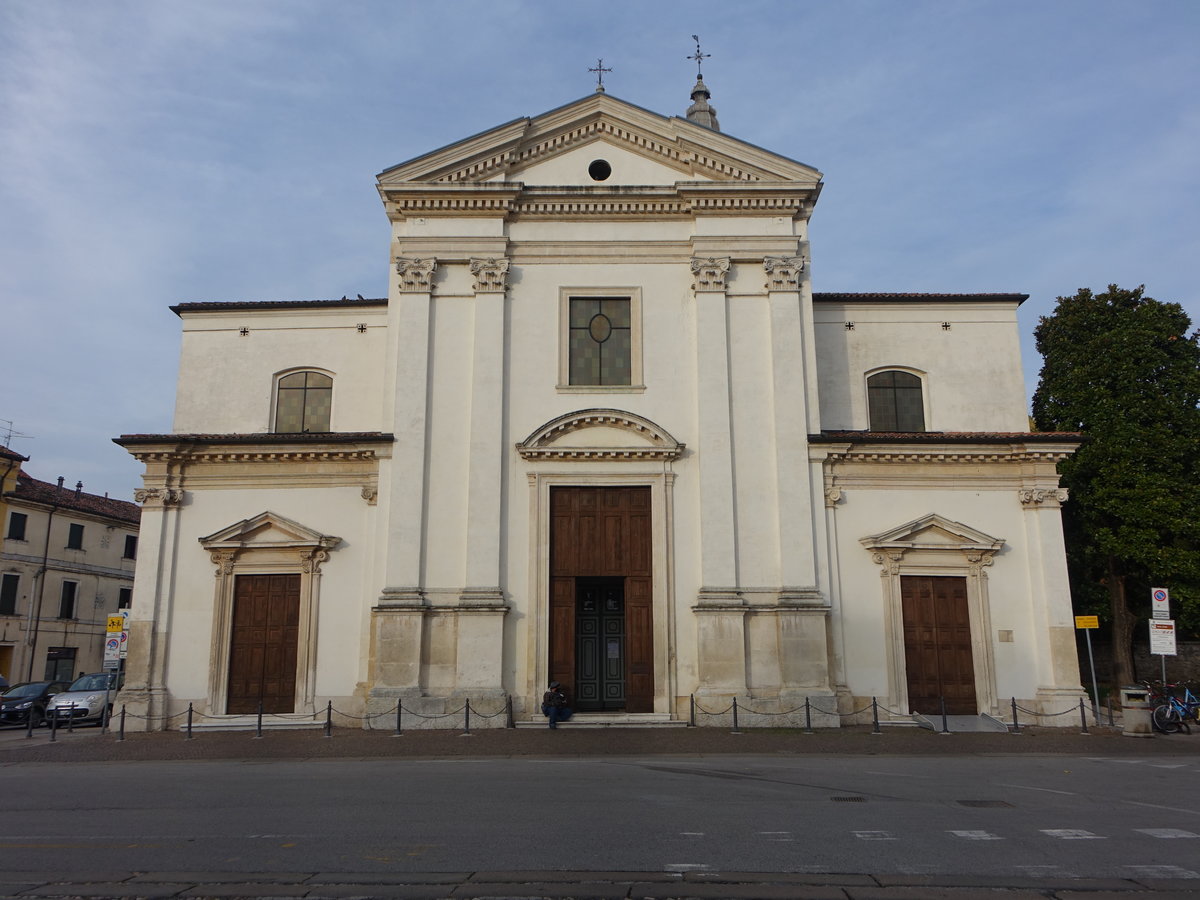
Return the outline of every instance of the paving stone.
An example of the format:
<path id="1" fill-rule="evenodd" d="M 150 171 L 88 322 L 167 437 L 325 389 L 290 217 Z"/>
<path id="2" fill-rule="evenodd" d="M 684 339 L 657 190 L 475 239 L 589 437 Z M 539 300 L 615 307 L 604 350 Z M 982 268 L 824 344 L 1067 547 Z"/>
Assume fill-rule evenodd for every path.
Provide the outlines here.
<path id="1" fill-rule="evenodd" d="M 1110 879 L 1073 878 L 1060 876 L 1034 877 L 1022 875 L 1004 876 L 948 875 L 902 875 L 878 875 L 873 877 L 882 886 L 933 886 L 999 888 L 1032 888 L 1044 890 L 1065 889 L 1084 891 L 1126 891 L 1136 889 L 1136 883 L 1132 880 L 1114 878 Z"/>
<path id="2" fill-rule="evenodd" d="M 149 872 L 135 875 L 128 880 L 135 883 L 142 882 L 175 883 L 270 883 L 284 884 L 305 882 L 313 877 L 313 873 L 264 873 L 242 872 Z"/>
<path id="3" fill-rule="evenodd" d="M 1157 892 L 1182 891 L 1200 892 L 1200 880 L 1187 878 L 1134 878 L 1131 880 L 1143 887 Z"/>
<path id="4" fill-rule="evenodd" d="M 1052 893 L 1050 889 L 1022 889 L 1006 890 L 994 887 L 973 887 L 969 886 L 949 887 L 934 886 L 918 887 L 851 887 L 845 888 L 848 900 L 1044 900 L 1048 897 L 1058 895 Z M 1134 900 L 1130 895 L 1126 895 L 1125 900 Z"/>
<path id="5" fill-rule="evenodd" d="M 1115 891 L 1093 892 L 1069 891 L 1056 891 L 1054 895 L 1059 900 L 1131 900 L 1149 898 L 1156 900 L 1197 900 L 1200 896 L 1200 889 L 1168 889 L 1148 894 L 1141 891 L 1135 893 Z"/>
<path id="6" fill-rule="evenodd" d="M 789 884 L 706 884 L 691 882 L 674 884 L 634 884 L 628 896 L 634 900 L 706 900 L 710 898 L 727 898 L 731 900 L 846 900 L 848 888 L 829 885 L 824 886 Z"/>
<path id="7" fill-rule="evenodd" d="M 468 880 L 473 883 L 478 882 L 498 883 L 511 882 L 549 883 L 562 882 L 652 882 L 656 881 L 669 882 L 679 882 L 679 875 L 671 873 L 614 871 L 562 871 L 515 870 L 511 871 L 481 872 L 473 873 Z"/>
<path id="8" fill-rule="evenodd" d="M 840 886 L 844 885 L 875 886 L 879 883 L 871 875 L 851 874 L 778 873 L 732 872 L 697 872 L 686 872 L 682 878 L 685 882 L 746 884 L 763 883 Z"/>
<path id="9" fill-rule="evenodd" d="M 287 897 L 304 898 L 310 889 L 303 885 L 293 884 L 243 883 L 200 883 L 179 893 L 181 897 Z"/>
<path id="10" fill-rule="evenodd" d="M 622 900 L 629 895 L 630 885 L 621 883 L 581 881 L 563 881 L 551 883 L 469 883 L 456 887 L 450 895 L 454 898 L 475 898 L 479 900 L 530 900 L 535 897 L 541 900 Z"/>
<path id="11" fill-rule="evenodd" d="M 466 872 L 436 873 L 384 872 L 362 873 L 331 873 L 323 872 L 311 876 L 306 883 L 313 885 L 331 884 L 344 885 L 387 885 L 456 884 L 468 881 L 472 877 L 472 873 Z M 576 874 L 574 879 L 578 880 L 580 876 Z"/>
<path id="12" fill-rule="evenodd" d="M 181 884 L 130 883 L 122 881 L 105 883 L 101 882 L 48 884 L 39 885 L 23 893 L 22 897 L 93 897 L 116 898 L 146 898 L 152 900 L 181 896 Z"/>
<path id="13" fill-rule="evenodd" d="M 440 885 L 434 884 L 320 884 L 312 887 L 306 896 L 306 900 L 375 900 L 449 900 L 453 895 L 453 891 L 457 884 Z"/>

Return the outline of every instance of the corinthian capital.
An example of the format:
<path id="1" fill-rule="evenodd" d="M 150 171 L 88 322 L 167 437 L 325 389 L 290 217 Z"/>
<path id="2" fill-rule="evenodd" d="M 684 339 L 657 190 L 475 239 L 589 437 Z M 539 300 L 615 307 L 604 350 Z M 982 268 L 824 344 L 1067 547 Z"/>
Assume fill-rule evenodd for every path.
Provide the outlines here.
<path id="1" fill-rule="evenodd" d="M 436 259 L 432 258 L 421 259 L 415 258 L 396 257 L 395 262 L 396 271 L 400 278 L 400 291 L 406 293 L 429 293 L 432 288 L 432 277 L 437 266 Z"/>
<path id="2" fill-rule="evenodd" d="M 491 258 L 483 259 L 471 258 L 470 263 L 470 271 L 475 278 L 473 290 L 477 293 L 501 293 L 505 291 L 510 262 L 507 258 Z"/>
<path id="3" fill-rule="evenodd" d="M 768 276 L 767 289 L 771 291 L 799 291 L 801 274 L 804 270 L 805 262 L 804 257 L 765 257 L 763 265 Z"/>
<path id="4" fill-rule="evenodd" d="M 722 292 L 726 290 L 725 280 L 731 264 L 730 258 L 697 258 L 691 258 L 691 270 L 696 278 L 692 290 L 699 292 Z"/>

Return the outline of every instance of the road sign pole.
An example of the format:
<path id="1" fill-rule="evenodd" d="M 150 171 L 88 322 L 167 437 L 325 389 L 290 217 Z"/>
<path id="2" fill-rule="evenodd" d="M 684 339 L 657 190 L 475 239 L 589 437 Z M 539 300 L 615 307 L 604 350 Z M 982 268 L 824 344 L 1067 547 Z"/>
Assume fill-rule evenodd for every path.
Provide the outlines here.
<path id="1" fill-rule="evenodd" d="M 1086 629 L 1085 634 L 1087 642 L 1088 655 L 1093 687 L 1092 696 L 1092 708 L 1095 724 L 1099 727 L 1098 708 L 1098 688 L 1092 647 L 1092 643 L 1090 637 L 1090 629 Z"/>

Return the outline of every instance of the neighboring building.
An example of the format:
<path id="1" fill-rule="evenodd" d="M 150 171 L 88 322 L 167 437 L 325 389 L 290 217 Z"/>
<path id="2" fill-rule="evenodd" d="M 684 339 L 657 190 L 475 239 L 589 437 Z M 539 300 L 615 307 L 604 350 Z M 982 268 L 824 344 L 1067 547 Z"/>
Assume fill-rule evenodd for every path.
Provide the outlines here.
<path id="1" fill-rule="evenodd" d="M 551 678 L 569 686 L 577 708 L 648 721 L 687 718 L 690 694 L 715 710 L 734 697 L 762 712 L 792 711 L 808 697 L 822 709 L 861 709 L 873 697 L 895 710 L 1001 713 L 1010 701 L 1054 713 L 1078 701 L 1080 689 L 1059 511 L 1058 462 L 1074 451 L 1077 435 L 1029 434 L 1015 314 L 1024 294 L 813 294 L 807 224 L 822 186 L 819 171 L 721 133 L 701 82 L 687 119 L 663 117 L 601 93 L 485 132 L 382 172 L 377 183 L 392 228 L 390 296 L 375 300 L 181 303 L 182 355 L 173 433 L 117 438 L 145 467 L 143 553 L 132 617 L 125 702 L 157 728 L 192 704 L 206 716 L 315 712 L 330 700 L 340 712 L 383 714 L 398 702 L 427 716 L 456 710 L 465 698 L 487 713 L 511 697 L 518 718 L 531 715 Z"/>
<path id="2" fill-rule="evenodd" d="M 43 679 L 69 681 L 82 672 L 100 671 L 103 661 L 106 616 L 131 603 L 140 516 L 139 505 L 83 492 L 81 483 L 75 489 L 36 480 L 18 468 L 27 459 L 0 448 L 0 468 L 14 457 L 17 469 L 5 478 L 2 499 L 3 550 L 0 554 L 0 670 L 11 683 Z"/>

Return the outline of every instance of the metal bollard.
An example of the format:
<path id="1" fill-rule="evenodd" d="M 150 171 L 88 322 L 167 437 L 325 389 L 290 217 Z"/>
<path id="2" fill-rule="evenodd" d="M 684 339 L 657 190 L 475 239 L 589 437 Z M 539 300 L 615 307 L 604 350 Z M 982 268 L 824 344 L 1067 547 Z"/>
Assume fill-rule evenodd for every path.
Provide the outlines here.
<path id="1" fill-rule="evenodd" d="M 190 701 L 187 713 L 186 740 L 191 740 L 193 737 L 192 728 L 193 730 L 193 705 Z"/>
<path id="2" fill-rule="evenodd" d="M 738 705 L 736 695 L 732 701 L 733 727 L 731 734 L 741 734 L 738 722 Z"/>
<path id="3" fill-rule="evenodd" d="M 125 739 L 126 709 L 123 703 L 121 711 L 119 725 L 119 729 L 117 741 L 122 743 Z"/>
<path id="4" fill-rule="evenodd" d="M 805 697 L 805 723 L 804 734 L 813 734 L 811 722 L 811 714 L 810 701 L 808 696 Z"/>
<path id="5" fill-rule="evenodd" d="M 1089 734 L 1086 718 L 1086 712 L 1084 702 L 1081 696 L 1079 703 L 1079 708 L 1081 720 L 1081 734 Z"/>
<path id="6" fill-rule="evenodd" d="M 402 714 L 402 703 L 398 698 L 396 712 L 396 722 L 394 736 L 402 736 L 402 722 L 401 718 Z"/>
<path id="7" fill-rule="evenodd" d="M 506 728 L 513 729 L 515 728 L 515 722 L 513 712 L 512 698 L 511 695 L 506 698 Z"/>
<path id="8" fill-rule="evenodd" d="M 942 723 L 942 734 L 949 734 L 946 707 L 944 696 L 939 698 Z"/>
<path id="9" fill-rule="evenodd" d="M 76 704 L 72 702 L 69 708 L 68 729 L 68 733 L 73 733 L 74 713 Z"/>
<path id="10" fill-rule="evenodd" d="M 50 720 L 50 742 L 56 742 L 57 738 L 57 727 L 58 717 L 57 712 Z M 71 704 L 71 710 L 73 711 L 74 704 Z"/>
<path id="11" fill-rule="evenodd" d="M 689 727 L 696 727 L 696 707 L 694 694 L 691 694 L 689 698 L 689 704 L 690 708 L 689 713 Z"/>
<path id="12" fill-rule="evenodd" d="M 258 706 L 255 739 L 262 739 L 262 734 L 263 704 L 260 699 Z"/>
<path id="13" fill-rule="evenodd" d="M 878 714 L 878 709 L 877 698 L 873 696 L 872 699 L 872 734 L 881 734 L 881 731 Z"/>
<path id="14" fill-rule="evenodd" d="M 327 710 L 326 719 L 324 727 L 324 736 L 327 738 L 331 737 L 332 721 L 332 705 L 331 701 L 327 701 Z"/>
<path id="15" fill-rule="evenodd" d="M 1108 718 L 1108 727 L 1115 727 L 1113 701 L 1112 696 L 1110 693 L 1107 698 Z"/>
<path id="16" fill-rule="evenodd" d="M 33 734 L 34 718 L 33 709 L 31 708 L 27 718 L 26 735 L 26 739 L 31 739 Z M 56 712 L 51 715 L 57 716 Z M 49 723 L 49 719 L 47 717 L 47 723 Z"/>
<path id="17" fill-rule="evenodd" d="M 459 736 L 471 736 L 470 727 L 470 701 L 467 697 L 464 707 L 464 732 Z"/>

